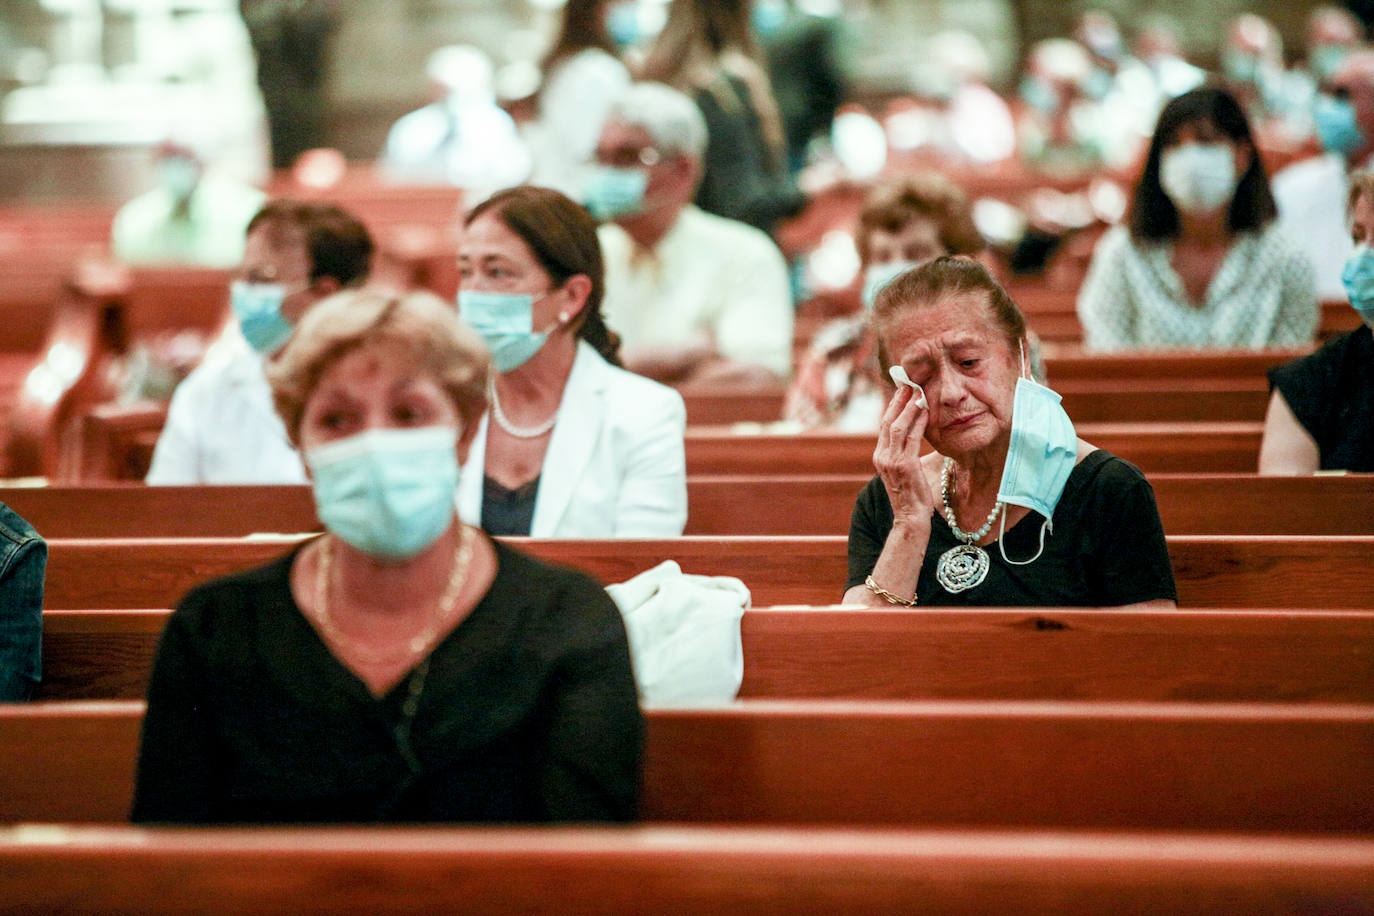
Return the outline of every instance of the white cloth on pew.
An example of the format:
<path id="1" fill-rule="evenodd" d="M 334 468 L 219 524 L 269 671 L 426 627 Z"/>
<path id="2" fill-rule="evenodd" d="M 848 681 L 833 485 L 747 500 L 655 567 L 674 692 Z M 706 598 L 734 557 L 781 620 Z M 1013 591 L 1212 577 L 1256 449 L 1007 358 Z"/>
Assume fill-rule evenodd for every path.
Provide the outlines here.
<path id="1" fill-rule="evenodd" d="M 299 484 L 308 482 L 304 468 L 275 409 L 260 357 L 245 342 L 234 325 L 214 343 L 205 360 L 175 390 L 145 483 L 154 485 L 231 484 Z"/>
<path id="2" fill-rule="evenodd" d="M 677 562 L 668 560 L 628 580 L 605 588 L 622 612 L 642 704 L 653 706 L 691 706 L 729 702 L 737 696 L 744 672 L 740 622 L 751 601 L 749 590 L 740 579 L 684 574 Z"/>

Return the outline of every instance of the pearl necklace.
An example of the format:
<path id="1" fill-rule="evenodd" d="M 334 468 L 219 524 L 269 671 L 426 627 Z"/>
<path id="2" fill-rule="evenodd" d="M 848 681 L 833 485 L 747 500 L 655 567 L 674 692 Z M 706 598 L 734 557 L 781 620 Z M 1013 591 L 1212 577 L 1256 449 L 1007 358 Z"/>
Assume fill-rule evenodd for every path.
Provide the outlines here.
<path id="1" fill-rule="evenodd" d="M 541 437 L 550 432 L 556 423 L 558 416 L 557 408 L 548 420 L 535 426 L 525 427 L 516 425 L 507 418 L 502 409 L 493 378 L 488 380 L 488 392 L 492 415 L 499 427 L 505 432 L 513 437 L 523 439 L 533 439 Z"/>
<path id="2" fill-rule="evenodd" d="M 328 600 L 333 554 L 331 537 L 327 535 L 321 540 L 316 574 L 314 617 L 331 643 L 354 653 L 366 656 L 377 662 L 417 656 L 432 648 L 444 627 L 450 623 L 472 558 L 475 539 L 472 527 L 462 525 L 450 576 L 432 619 L 421 632 L 415 635 L 400 652 L 392 651 L 378 652 L 343 634 L 330 613 Z"/>
<path id="3" fill-rule="evenodd" d="M 950 499 L 949 486 L 954 460 L 945 456 L 941 474 L 941 493 L 945 519 L 955 537 L 964 542 L 942 554 L 937 563 L 937 580 L 949 593 L 957 593 L 977 586 L 984 580 L 990 566 L 988 553 L 974 543 L 986 535 L 1005 507 L 1004 503 L 997 501 L 983 526 L 976 532 L 967 533 L 960 529 Z"/>

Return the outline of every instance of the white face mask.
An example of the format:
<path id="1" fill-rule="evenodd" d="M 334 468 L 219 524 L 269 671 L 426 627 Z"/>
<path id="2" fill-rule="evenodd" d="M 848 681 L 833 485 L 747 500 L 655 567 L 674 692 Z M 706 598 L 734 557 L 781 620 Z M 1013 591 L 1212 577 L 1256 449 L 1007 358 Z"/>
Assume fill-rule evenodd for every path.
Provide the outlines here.
<path id="1" fill-rule="evenodd" d="M 1160 181 L 1163 188 L 1178 209 L 1191 213 L 1211 213 L 1229 203 L 1233 196 L 1237 181 L 1233 148 L 1227 143 L 1201 144 L 1189 143 L 1164 152 L 1160 164 Z"/>

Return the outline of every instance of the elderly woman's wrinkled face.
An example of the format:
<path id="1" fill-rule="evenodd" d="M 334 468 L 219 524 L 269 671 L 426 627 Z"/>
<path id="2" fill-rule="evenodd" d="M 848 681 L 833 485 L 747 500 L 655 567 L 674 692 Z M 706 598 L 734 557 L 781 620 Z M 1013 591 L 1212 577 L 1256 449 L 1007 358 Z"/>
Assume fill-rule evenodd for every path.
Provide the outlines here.
<path id="1" fill-rule="evenodd" d="M 1005 445 L 1010 429 L 1016 381 L 1020 374 L 1018 352 L 994 317 L 985 292 L 949 294 L 932 305 L 909 307 L 887 321 L 882 333 L 887 358 L 904 368 L 911 380 L 922 386 L 929 403 L 930 415 L 925 437 L 939 453 L 959 459 L 998 443 Z"/>
<path id="2" fill-rule="evenodd" d="M 442 426 L 460 430 L 461 422 L 459 411 L 436 378 L 415 366 L 413 358 L 401 347 L 386 343 L 365 344 L 349 352 L 325 370 L 307 400 L 301 422 L 300 441 L 303 450 L 375 429 L 405 429 L 434 426 Z"/>

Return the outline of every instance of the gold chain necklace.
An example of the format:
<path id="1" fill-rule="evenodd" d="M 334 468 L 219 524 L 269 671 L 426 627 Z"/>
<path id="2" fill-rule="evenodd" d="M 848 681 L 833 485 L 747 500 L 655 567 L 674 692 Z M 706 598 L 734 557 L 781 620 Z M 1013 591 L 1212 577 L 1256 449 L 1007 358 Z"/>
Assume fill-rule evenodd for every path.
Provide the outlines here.
<path id="1" fill-rule="evenodd" d="M 380 652 L 342 633 L 329 611 L 328 596 L 333 557 L 331 536 L 327 535 L 321 540 L 315 587 L 315 618 L 331 643 L 377 662 L 417 656 L 432 648 L 438 636 L 451 620 L 457 604 L 457 599 L 466 580 L 475 541 L 472 527 L 460 524 L 460 536 L 448 582 L 438 604 L 436 613 L 424 630 L 414 636 L 400 652 L 392 651 Z"/>

